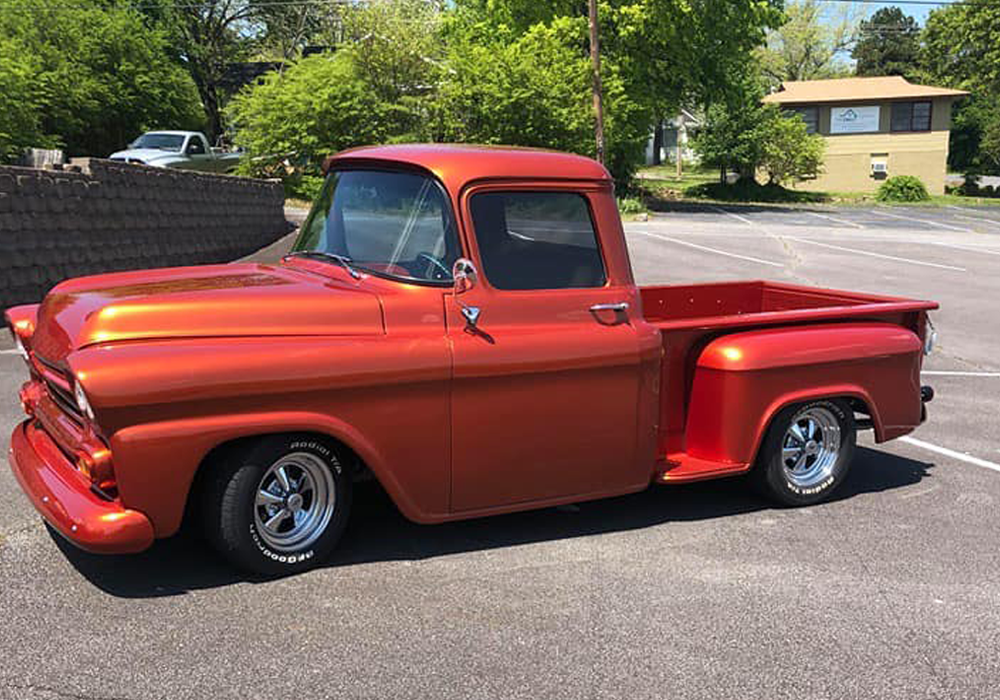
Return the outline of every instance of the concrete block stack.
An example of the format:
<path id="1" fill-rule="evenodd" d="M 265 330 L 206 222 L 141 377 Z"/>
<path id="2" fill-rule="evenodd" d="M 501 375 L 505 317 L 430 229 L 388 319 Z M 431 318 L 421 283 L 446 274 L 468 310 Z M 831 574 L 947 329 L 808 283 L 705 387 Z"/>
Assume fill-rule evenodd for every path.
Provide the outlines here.
<path id="1" fill-rule="evenodd" d="M 45 170 L 0 166 L 0 309 L 17 304 L 39 301 L 53 285 L 66 278 L 119 270 L 226 262 L 249 254 L 277 240 L 291 229 L 283 214 L 283 191 L 279 183 L 236 177 L 148 167 L 89 158 L 78 171 L 54 169 Z"/>

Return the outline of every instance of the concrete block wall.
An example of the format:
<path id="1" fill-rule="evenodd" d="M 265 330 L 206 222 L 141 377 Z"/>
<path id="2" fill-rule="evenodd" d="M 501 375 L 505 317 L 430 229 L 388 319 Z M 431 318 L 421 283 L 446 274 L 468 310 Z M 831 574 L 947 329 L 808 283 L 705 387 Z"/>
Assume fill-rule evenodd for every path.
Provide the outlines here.
<path id="1" fill-rule="evenodd" d="M 283 211 L 284 195 L 280 184 L 260 180 L 164 169 L 93 159 L 84 162 L 80 171 L 0 167 L 0 310 L 12 305 L 39 301 L 53 285 L 66 278 L 111 271 L 232 261 L 270 244 L 291 230 Z"/>

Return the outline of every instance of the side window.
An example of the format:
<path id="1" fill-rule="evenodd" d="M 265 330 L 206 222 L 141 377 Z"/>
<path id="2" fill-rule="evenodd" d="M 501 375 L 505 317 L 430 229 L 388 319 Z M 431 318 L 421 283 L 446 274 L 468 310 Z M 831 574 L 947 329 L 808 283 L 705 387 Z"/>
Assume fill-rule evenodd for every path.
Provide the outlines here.
<path id="1" fill-rule="evenodd" d="M 204 154 L 205 150 L 204 146 L 200 138 L 196 136 L 191 136 L 187 149 L 187 153 L 191 155 L 200 154 Z"/>
<path id="2" fill-rule="evenodd" d="M 484 274 L 491 285 L 501 290 L 520 290 L 599 287 L 605 284 L 606 276 L 602 258 L 586 198 L 579 194 L 558 192 L 484 192 L 472 196 L 470 207 Z"/>
<path id="3" fill-rule="evenodd" d="M 926 101 L 922 102 L 901 102 L 893 103 L 891 115 L 891 130 L 895 132 L 902 131 L 929 131 L 931 127 L 931 102 Z"/>
<path id="4" fill-rule="evenodd" d="M 814 106 L 812 107 L 799 107 L 791 108 L 791 113 L 800 115 L 807 126 L 807 132 L 811 134 L 819 132 L 819 108 Z"/>

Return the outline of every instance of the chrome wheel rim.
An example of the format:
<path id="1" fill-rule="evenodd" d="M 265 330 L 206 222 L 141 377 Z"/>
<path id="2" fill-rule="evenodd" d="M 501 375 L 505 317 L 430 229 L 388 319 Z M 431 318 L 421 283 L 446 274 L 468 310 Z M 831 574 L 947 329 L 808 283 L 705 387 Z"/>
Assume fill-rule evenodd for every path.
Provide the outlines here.
<path id="1" fill-rule="evenodd" d="M 841 443 L 841 434 L 839 421 L 831 411 L 822 407 L 814 406 L 801 411 L 793 417 L 782 441 L 782 465 L 785 477 L 788 482 L 801 489 L 809 489 L 820 485 L 830 477 L 838 460 Z"/>
<path id="2" fill-rule="evenodd" d="M 254 508 L 254 518 L 257 531 L 265 543 L 274 550 L 284 552 L 296 551 L 312 544 L 321 536 L 332 518 L 336 504 L 335 484 L 329 469 L 320 457 L 307 453 L 292 453 L 282 457 L 266 470 L 257 487 Z"/>

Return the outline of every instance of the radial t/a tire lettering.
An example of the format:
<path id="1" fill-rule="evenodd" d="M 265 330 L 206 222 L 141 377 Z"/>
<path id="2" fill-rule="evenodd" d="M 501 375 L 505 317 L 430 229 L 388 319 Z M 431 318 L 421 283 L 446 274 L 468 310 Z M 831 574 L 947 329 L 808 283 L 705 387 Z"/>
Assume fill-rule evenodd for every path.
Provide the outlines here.
<path id="1" fill-rule="evenodd" d="M 202 501 L 203 521 L 208 539 L 228 559 L 240 568 L 267 575 L 293 573 L 307 569 L 326 559 L 338 543 L 348 520 L 352 497 L 351 463 L 336 443 L 311 434 L 283 434 L 263 437 L 223 452 L 216 463 L 205 465 L 212 471 L 207 475 Z"/>

